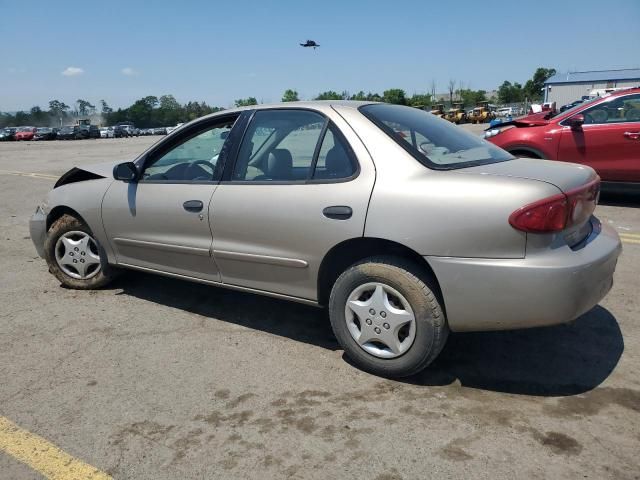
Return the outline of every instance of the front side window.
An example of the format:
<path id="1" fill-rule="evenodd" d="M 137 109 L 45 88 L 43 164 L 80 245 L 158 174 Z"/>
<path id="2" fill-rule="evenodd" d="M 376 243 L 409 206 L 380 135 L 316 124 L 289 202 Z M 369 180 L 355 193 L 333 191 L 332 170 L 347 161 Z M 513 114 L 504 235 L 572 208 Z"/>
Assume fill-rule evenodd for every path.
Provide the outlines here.
<path id="1" fill-rule="evenodd" d="M 585 124 L 600 124 L 619 123 L 640 122 L 640 95 L 627 95 L 629 96 L 615 97 L 609 101 L 601 103 L 583 111 Z"/>
<path id="2" fill-rule="evenodd" d="M 214 181 L 218 175 L 218 161 L 226 139 L 235 121 L 234 117 L 190 135 L 177 145 L 153 158 L 145 167 L 142 176 L 142 181 L 165 182 L 191 182 Z"/>
<path id="3" fill-rule="evenodd" d="M 429 168 L 438 169 L 452 169 L 510 160 L 514 158 L 511 154 L 480 138 L 465 131 L 458 127 L 440 119 L 428 112 L 414 108 L 387 104 L 374 104 L 362 106 L 358 109 L 385 133 L 411 154 L 415 158 Z"/>

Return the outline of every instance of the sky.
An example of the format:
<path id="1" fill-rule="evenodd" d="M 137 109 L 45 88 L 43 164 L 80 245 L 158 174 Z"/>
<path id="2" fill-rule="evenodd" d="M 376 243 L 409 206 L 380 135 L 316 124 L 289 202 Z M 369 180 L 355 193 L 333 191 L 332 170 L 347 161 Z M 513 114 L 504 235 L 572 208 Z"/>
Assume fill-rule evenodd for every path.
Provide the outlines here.
<path id="1" fill-rule="evenodd" d="M 380 1 L 285 0 L 235 1 L 158 0 L 145 2 L 131 0 L 83 1 L 0 0 L 0 111 L 26 110 L 37 104 L 46 109 L 49 101 L 56 98 L 70 105 L 80 98 L 98 105 L 102 98 L 112 107 L 126 107 L 143 96 L 172 94 L 182 103 L 193 100 L 229 108 L 237 98 L 255 97 L 262 102 L 279 102 L 285 88 L 297 90 L 301 99 L 309 99 L 325 90 L 379 92 L 392 88 L 403 88 L 408 94 L 429 92 L 435 80 L 438 93 L 446 91 L 450 78 L 463 83 L 464 88 L 493 90 L 506 80 L 524 83 L 539 66 L 556 68 L 559 72 L 640 67 L 640 0 L 490 1 L 453 0 L 433 2 L 424 0 Z M 298 46 L 309 38 L 322 45 L 315 50 Z"/>

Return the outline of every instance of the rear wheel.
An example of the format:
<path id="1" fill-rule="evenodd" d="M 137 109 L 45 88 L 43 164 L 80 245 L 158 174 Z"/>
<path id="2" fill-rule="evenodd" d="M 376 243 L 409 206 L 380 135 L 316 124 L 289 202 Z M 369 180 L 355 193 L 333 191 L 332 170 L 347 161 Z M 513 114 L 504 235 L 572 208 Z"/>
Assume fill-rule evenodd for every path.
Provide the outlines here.
<path id="1" fill-rule="evenodd" d="M 71 215 L 64 215 L 55 221 L 47 233 L 45 240 L 45 257 L 51 273 L 66 287 L 77 289 L 95 289 L 105 286 L 114 278 L 114 270 L 108 266 L 104 252 L 87 225 Z"/>
<path id="2" fill-rule="evenodd" d="M 372 257 L 350 267 L 337 280 L 332 290 L 329 303 L 329 310 L 332 327 L 338 341 L 351 361 L 363 370 L 386 377 L 403 377 L 417 373 L 433 361 L 443 348 L 448 335 L 448 328 L 442 307 L 435 294 L 435 281 L 419 268 L 404 259 L 392 257 Z"/>

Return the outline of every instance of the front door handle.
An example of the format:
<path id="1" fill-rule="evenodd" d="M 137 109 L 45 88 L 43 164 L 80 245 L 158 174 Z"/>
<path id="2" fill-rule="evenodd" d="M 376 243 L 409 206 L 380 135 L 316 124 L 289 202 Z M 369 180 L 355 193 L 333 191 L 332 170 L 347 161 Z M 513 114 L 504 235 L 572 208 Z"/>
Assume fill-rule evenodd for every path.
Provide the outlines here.
<path id="1" fill-rule="evenodd" d="M 348 206 L 330 206 L 323 209 L 323 215 L 328 218 L 332 219 L 341 220 L 346 220 L 352 217 L 352 209 Z"/>
<path id="2" fill-rule="evenodd" d="M 186 211 L 190 212 L 194 212 L 196 213 L 202 211 L 203 207 L 204 206 L 202 201 L 198 200 L 188 200 L 183 203 L 183 207 Z"/>
<path id="3" fill-rule="evenodd" d="M 628 132 L 624 132 L 624 136 L 634 140 L 636 140 L 640 138 L 640 131 L 638 132 L 632 132 L 626 131 Z"/>

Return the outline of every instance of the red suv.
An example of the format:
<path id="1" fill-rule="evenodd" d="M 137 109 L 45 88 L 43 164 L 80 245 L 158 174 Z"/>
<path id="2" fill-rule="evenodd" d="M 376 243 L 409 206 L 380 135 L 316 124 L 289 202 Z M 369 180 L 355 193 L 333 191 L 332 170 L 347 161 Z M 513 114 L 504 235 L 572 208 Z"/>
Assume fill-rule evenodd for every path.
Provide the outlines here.
<path id="1" fill-rule="evenodd" d="M 561 113 L 543 112 L 531 115 L 498 125 L 485 131 L 485 139 L 517 156 L 573 162 L 587 165 L 595 169 L 603 181 L 610 186 L 630 186 L 635 189 L 640 187 L 640 87 L 620 91 L 582 103 Z"/>

